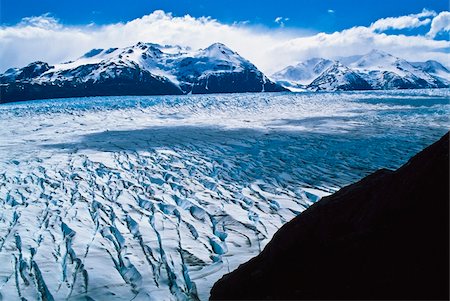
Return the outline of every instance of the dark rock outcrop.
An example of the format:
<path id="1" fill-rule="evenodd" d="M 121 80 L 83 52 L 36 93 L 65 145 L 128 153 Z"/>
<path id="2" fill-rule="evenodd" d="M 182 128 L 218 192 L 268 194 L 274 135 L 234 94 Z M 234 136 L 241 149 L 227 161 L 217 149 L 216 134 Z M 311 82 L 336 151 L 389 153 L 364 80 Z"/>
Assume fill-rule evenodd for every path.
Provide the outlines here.
<path id="1" fill-rule="evenodd" d="M 120 68 L 120 77 L 108 77 L 100 78 L 97 82 L 92 80 L 84 82 L 75 80 L 71 81 L 64 81 L 37 83 L 28 81 L 22 82 L 18 81 L 4 85 L 0 85 L 0 103 L 7 102 L 39 99 L 60 98 L 76 97 L 99 96 L 145 95 L 179 95 L 183 93 L 180 88 L 167 79 L 156 76 L 145 70 L 138 68 Z M 83 73 L 86 68 L 90 65 L 79 67 L 79 73 Z"/>
<path id="2" fill-rule="evenodd" d="M 403 166 L 395 171 L 382 169 L 318 202 L 281 228 L 260 255 L 252 259 L 218 281 L 211 291 L 211 300 L 228 299 L 449 299 L 449 133 L 444 137 L 412 158 Z"/>
<path id="3" fill-rule="evenodd" d="M 262 73 L 251 70 L 245 70 L 241 72 L 218 74 L 214 74 L 197 80 L 192 86 L 192 93 L 195 94 L 222 93 L 231 93 L 235 92 L 239 93 L 248 92 L 279 92 L 286 91 L 284 88 L 266 79 Z"/>

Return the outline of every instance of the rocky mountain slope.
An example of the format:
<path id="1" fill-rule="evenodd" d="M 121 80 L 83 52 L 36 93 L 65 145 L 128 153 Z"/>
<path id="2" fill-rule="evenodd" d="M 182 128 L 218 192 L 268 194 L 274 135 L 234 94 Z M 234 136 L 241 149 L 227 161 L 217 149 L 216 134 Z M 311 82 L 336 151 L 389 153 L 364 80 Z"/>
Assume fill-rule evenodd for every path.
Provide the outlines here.
<path id="1" fill-rule="evenodd" d="M 34 62 L 21 69 L 15 68 L 10 69 L 0 76 L 0 102 L 49 98 L 89 96 L 128 95 L 200 94 L 209 93 L 283 91 L 285 89 L 271 81 L 250 62 L 224 45 L 219 43 L 213 44 L 205 49 L 195 50 L 178 46 L 165 46 L 148 43 L 138 43 L 133 46 L 124 48 L 94 49 L 84 55 L 77 60 L 52 66 L 44 62 Z"/>
<path id="2" fill-rule="evenodd" d="M 345 90 L 372 90 L 371 85 L 362 77 L 357 73 L 345 66 L 338 62 L 335 62 L 331 65 L 310 84 L 309 86 L 314 88 L 317 92 L 322 90 L 326 91 Z"/>
<path id="3" fill-rule="evenodd" d="M 301 62 L 294 66 L 289 66 L 278 72 L 273 74 L 271 78 L 284 86 L 295 90 L 303 85 L 307 85 L 310 83 L 325 71 L 329 67 L 333 64 L 333 61 L 325 59 L 319 58 L 313 58 L 303 62 Z"/>
<path id="4" fill-rule="evenodd" d="M 316 203 L 284 226 L 277 232 L 262 253 L 217 282 L 211 292 L 211 300 L 233 299 L 449 299 L 449 133 L 444 137 L 412 158 L 396 171 L 382 169 Z"/>
<path id="5" fill-rule="evenodd" d="M 292 90 L 297 90 L 299 89 L 317 91 L 325 90 L 329 91 L 344 90 L 367 90 L 410 89 L 433 88 L 444 88 L 450 86 L 450 71 L 441 64 L 435 61 L 432 61 L 412 63 L 379 50 L 373 50 L 367 54 L 348 57 L 341 57 L 334 61 L 320 58 L 311 59 L 293 66 L 288 67 L 272 75 L 272 78 L 280 84 Z M 340 66 L 338 71 L 335 66 Z"/>

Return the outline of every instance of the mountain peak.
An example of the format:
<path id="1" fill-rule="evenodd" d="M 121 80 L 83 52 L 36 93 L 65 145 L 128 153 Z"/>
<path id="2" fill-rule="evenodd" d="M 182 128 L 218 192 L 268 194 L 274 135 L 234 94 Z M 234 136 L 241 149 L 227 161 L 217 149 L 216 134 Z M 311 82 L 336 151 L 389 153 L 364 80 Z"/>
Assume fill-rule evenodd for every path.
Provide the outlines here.
<path id="1" fill-rule="evenodd" d="M 37 66 L 49 66 L 48 63 L 41 61 L 35 61 L 31 63 L 26 66 L 26 67 Z"/>
<path id="2" fill-rule="evenodd" d="M 332 90 L 341 89 L 342 87 L 338 85 L 340 81 L 344 82 L 350 79 L 349 82 L 356 81 L 360 88 L 369 88 L 362 80 L 369 84 L 374 89 L 441 88 L 450 86 L 450 71 L 444 66 L 438 62 L 431 60 L 424 62 L 417 62 L 411 63 L 405 60 L 378 49 L 374 49 L 363 55 L 355 55 L 347 57 L 336 57 L 334 61 L 321 58 L 312 58 L 292 66 L 287 67 L 273 74 L 271 77 L 286 87 L 293 88 L 304 86 L 316 89 L 317 87 Z M 354 85 L 345 85 L 344 89 L 355 89 Z"/>
<path id="3" fill-rule="evenodd" d="M 344 66 L 341 62 L 337 61 L 334 61 L 329 67 L 328 69 L 337 68 L 349 69 L 348 67 Z"/>
<path id="4" fill-rule="evenodd" d="M 225 54 L 232 55 L 236 54 L 236 53 L 224 44 L 222 43 L 217 42 L 212 44 L 203 50 L 206 52 L 213 53 L 215 52 Z"/>
<path id="5" fill-rule="evenodd" d="M 334 61 L 331 65 L 322 72 L 307 88 L 317 91 L 321 91 L 362 90 L 371 90 L 372 88 L 368 82 L 355 72 L 349 68 L 338 61 Z"/>
<path id="6" fill-rule="evenodd" d="M 122 48 L 98 49 L 93 49 L 74 61 L 51 66 L 42 62 L 35 62 L 24 68 L 11 70 L 6 74 L 0 75 L 0 82 L 11 85 L 9 94 L 0 95 L 0 101 L 5 100 L 70 97 L 79 96 L 124 95 L 137 95 L 207 93 L 256 92 L 266 91 L 271 92 L 286 90 L 271 81 L 251 63 L 229 48 L 221 43 L 215 43 L 204 49 L 193 51 L 184 47 L 139 42 L 131 46 Z M 25 94 L 29 89 L 22 89 L 20 85 L 34 85 L 32 93 Z M 79 88 L 81 82 L 85 88 Z"/>
<path id="7" fill-rule="evenodd" d="M 413 66 L 418 67 L 424 70 L 424 71 L 433 73 L 437 71 L 443 71 L 449 73 L 450 71 L 444 66 L 440 63 L 434 60 L 428 60 L 424 62 L 415 62 L 411 63 Z"/>
<path id="8" fill-rule="evenodd" d="M 378 61 L 389 60 L 395 60 L 400 59 L 384 51 L 376 49 L 372 49 L 372 50 L 361 57 L 360 60 Z"/>
<path id="9" fill-rule="evenodd" d="M 286 81 L 291 82 L 296 84 L 305 85 L 309 84 L 316 78 L 326 69 L 334 62 L 328 59 L 320 58 L 312 58 L 305 61 L 300 62 L 293 66 L 289 66 L 285 68 L 280 71 L 273 74 L 272 77 L 277 80 Z"/>
<path id="10" fill-rule="evenodd" d="M 225 44 L 218 42 L 216 42 L 207 47 L 207 49 L 210 48 L 222 48 L 229 49 Z"/>
<path id="11" fill-rule="evenodd" d="M 403 61 L 401 59 L 381 50 L 373 49 L 368 53 L 362 56 L 349 66 L 351 67 L 358 68 L 381 68 L 390 65 L 397 63 L 395 62 Z"/>
<path id="12" fill-rule="evenodd" d="M 90 58 L 95 56 L 101 53 L 104 49 L 99 49 L 93 48 L 95 49 L 92 49 L 86 53 L 81 57 L 85 58 Z"/>
<path id="13" fill-rule="evenodd" d="M 366 56 L 373 56 L 375 55 L 383 57 L 392 56 L 392 55 L 384 51 L 377 49 L 372 49 L 371 51 L 366 54 Z"/>

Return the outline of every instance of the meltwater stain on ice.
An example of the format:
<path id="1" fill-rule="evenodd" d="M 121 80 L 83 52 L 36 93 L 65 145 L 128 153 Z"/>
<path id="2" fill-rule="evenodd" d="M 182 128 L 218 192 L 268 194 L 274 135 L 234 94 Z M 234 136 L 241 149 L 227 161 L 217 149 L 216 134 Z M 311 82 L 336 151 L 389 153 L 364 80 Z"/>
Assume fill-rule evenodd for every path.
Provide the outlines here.
<path id="1" fill-rule="evenodd" d="M 114 97 L 37 101 L 0 106 L 0 292 L 4 300 L 28 299 L 111 300 L 207 300 L 212 283 L 261 251 L 277 229 L 319 199 L 381 167 L 397 168 L 412 155 L 447 131 L 449 127 L 448 89 L 431 91 L 307 94 L 244 94 L 167 97 Z"/>

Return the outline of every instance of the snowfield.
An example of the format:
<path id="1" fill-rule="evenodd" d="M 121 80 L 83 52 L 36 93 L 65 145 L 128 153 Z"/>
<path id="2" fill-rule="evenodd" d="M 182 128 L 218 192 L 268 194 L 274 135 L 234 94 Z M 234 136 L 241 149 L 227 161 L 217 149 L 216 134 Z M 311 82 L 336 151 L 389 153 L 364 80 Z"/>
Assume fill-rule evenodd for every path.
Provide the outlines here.
<path id="1" fill-rule="evenodd" d="M 332 93 L 274 93 L 148 97 L 108 97 L 61 99 L 0 104 L 0 299 L 83 300 L 207 300 L 213 283 L 223 275 L 260 252 L 280 227 L 320 198 L 382 167 L 397 168 L 423 147 L 433 142 L 449 129 L 450 89 Z"/>

